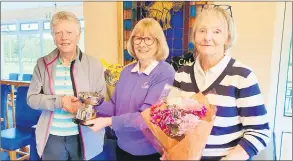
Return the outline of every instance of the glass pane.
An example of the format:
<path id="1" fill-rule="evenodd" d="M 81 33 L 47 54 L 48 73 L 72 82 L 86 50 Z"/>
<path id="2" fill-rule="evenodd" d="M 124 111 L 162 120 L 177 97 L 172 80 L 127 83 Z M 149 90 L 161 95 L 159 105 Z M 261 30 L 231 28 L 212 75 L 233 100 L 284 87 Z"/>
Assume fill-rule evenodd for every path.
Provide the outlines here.
<path id="1" fill-rule="evenodd" d="M 43 28 L 46 30 L 50 30 L 50 22 L 44 22 L 43 24 Z"/>
<path id="2" fill-rule="evenodd" d="M 84 45 L 84 31 L 82 30 L 80 35 L 80 39 L 79 44 L 78 44 L 80 49 L 81 49 L 82 52 L 85 52 L 84 48 L 85 50 Z"/>
<path id="3" fill-rule="evenodd" d="M 21 30 L 24 31 L 29 31 L 38 30 L 38 23 L 29 23 L 27 24 L 21 24 Z"/>
<path id="4" fill-rule="evenodd" d="M 1 25 L 1 32 L 14 31 L 16 31 L 16 25 Z"/>
<path id="5" fill-rule="evenodd" d="M 9 77 L 9 73 L 19 73 L 19 63 L 18 52 L 18 48 L 17 35 L 1 35 L 1 53 L 3 57 L 3 61 L 1 61 L 1 68 L 4 69 L 0 71 L 4 72 L 2 74 L 2 78 L 4 79 L 8 79 Z"/>
<path id="6" fill-rule="evenodd" d="M 52 33 L 44 33 L 43 36 L 43 51 L 42 55 L 46 55 L 53 51 L 56 47 L 54 43 L 53 38 L 51 34 Z"/>
<path id="7" fill-rule="evenodd" d="M 40 35 L 38 34 L 31 34 L 29 35 L 20 35 L 20 43 L 21 61 L 22 73 L 32 74 L 33 72 L 33 70 L 36 64 L 37 59 L 40 58 L 41 55 L 40 50 L 41 52 L 40 43 Z"/>
<path id="8" fill-rule="evenodd" d="M 80 20 L 81 29 L 85 28 L 84 27 L 84 20 Z"/>
<path id="9" fill-rule="evenodd" d="M 289 116 L 292 117 L 292 59 L 291 61 L 292 57 L 292 44 L 291 44 L 289 52 L 289 60 L 288 64 L 287 79 L 287 84 L 285 98 L 285 116 Z"/>

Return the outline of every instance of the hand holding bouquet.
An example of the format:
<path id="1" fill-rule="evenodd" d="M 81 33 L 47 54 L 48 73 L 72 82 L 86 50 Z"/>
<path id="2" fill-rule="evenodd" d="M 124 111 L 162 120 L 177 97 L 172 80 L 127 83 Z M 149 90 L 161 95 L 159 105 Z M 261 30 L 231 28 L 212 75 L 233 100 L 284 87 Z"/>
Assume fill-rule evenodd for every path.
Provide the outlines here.
<path id="1" fill-rule="evenodd" d="M 143 131 L 146 136 L 161 153 L 164 152 L 164 158 L 168 160 L 199 160 L 213 126 L 213 122 L 216 110 L 216 108 L 208 103 L 207 98 L 201 93 L 196 94 L 182 91 L 179 89 L 167 84 L 160 99 L 159 103 L 152 106 L 148 109 L 141 113 L 150 131 L 154 137 L 151 137 L 147 131 Z"/>

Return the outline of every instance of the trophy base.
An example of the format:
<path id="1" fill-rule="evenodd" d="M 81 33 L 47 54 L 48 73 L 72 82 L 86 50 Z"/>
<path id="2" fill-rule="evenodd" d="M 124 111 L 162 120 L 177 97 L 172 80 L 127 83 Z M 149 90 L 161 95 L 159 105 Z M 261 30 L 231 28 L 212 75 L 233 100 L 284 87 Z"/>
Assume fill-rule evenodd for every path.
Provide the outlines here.
<path id="1" fill-rule="evenodd" d="M 94 124 L 91 124 L 87 125 L 83 124 L 84 120 L 76 119 L 78 118 L 73 118 L 73 122 L 76 124 L 80 124 L 79 125 L 92 127 Z"/>

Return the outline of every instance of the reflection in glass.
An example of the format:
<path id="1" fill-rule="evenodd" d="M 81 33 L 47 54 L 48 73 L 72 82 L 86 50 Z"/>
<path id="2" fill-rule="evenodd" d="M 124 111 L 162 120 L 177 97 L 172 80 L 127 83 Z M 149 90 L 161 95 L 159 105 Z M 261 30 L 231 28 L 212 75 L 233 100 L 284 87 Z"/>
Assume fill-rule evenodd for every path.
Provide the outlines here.
<path id="1" fill-rule="evenodd" d="M 1 78 L 6 79 L 8 79 L 9 73 L 19 73 L 19 62 L 18 51 L 17 40 L 17 36 L 15 35 L 1 35 L 1 53 L 3 57 L 3 61 L 1 61 L 1 66 L 2 70 Z"/>
<path id="2" fill-rule="evenodd" d="M 52 33 L 44 33 L 43 36 L 43 53 L 41 54 L 46 55 L 53 51 L 56 47 L 54 43 L 53 38 L 51 34 Z"/>
<path id="3" fill-rule="evenodd" d="M 29 31 L 38 30 L 38 23 L 28 23 L 26 24 L 21 24 L 20 27 L 22 31 Z"/>
<path id="4" fill-rule="evenodd" d="M 287 83 L 286 87 L 285 102 L 285 116 L 293 117 L 292 116 L 292 43 L 291 41 L 291 46 L 289 52 L 290 52 L 289 54 L 289 58 L 287 74 Z"/>
<path id="5" fill-rule="evenodd" d="M 40 39 L 40 35 L 38 34 L 30 34 L 28 35 L 20 35 L 20 46 L 21 62 L 22 73 L 33 73 L 34 66 L 36 65 L 37 59 L 41 56 Z"/>

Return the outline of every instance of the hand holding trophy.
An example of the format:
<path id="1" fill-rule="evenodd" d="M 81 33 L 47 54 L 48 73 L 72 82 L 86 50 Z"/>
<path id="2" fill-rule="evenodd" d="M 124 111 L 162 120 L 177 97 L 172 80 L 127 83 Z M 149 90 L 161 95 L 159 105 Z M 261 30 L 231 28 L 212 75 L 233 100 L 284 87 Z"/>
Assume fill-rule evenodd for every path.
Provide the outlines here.
<path id="1" fill-rule="evenodd" d="M 82 107 L 78 109 L 75 118 L 73 118 L 74 123 L 79 124 L 85 126 L 93 126 L 93 124 L 88 125 L 84 125 L 84 122 L 92 119 L 96 118 L 96 113 L 99 112 L 95 110 L 95 106 L 98 106 L 102 104 L 104 100 L 104 96 L 99 92 L 81 92 L 78 94 L 78 98 L 82 104 Z"/>
<path id="2" fill-rule="evenodd" d="M 79 109 L 82 105 L 82 104 L 79 100 L 79 99 L 74 96 L 64 96 L 61 98 L 62 108 L 63 110 L 69 112 L 73 114 L 76 114 L 78 110 L 78 107 Z"/>

